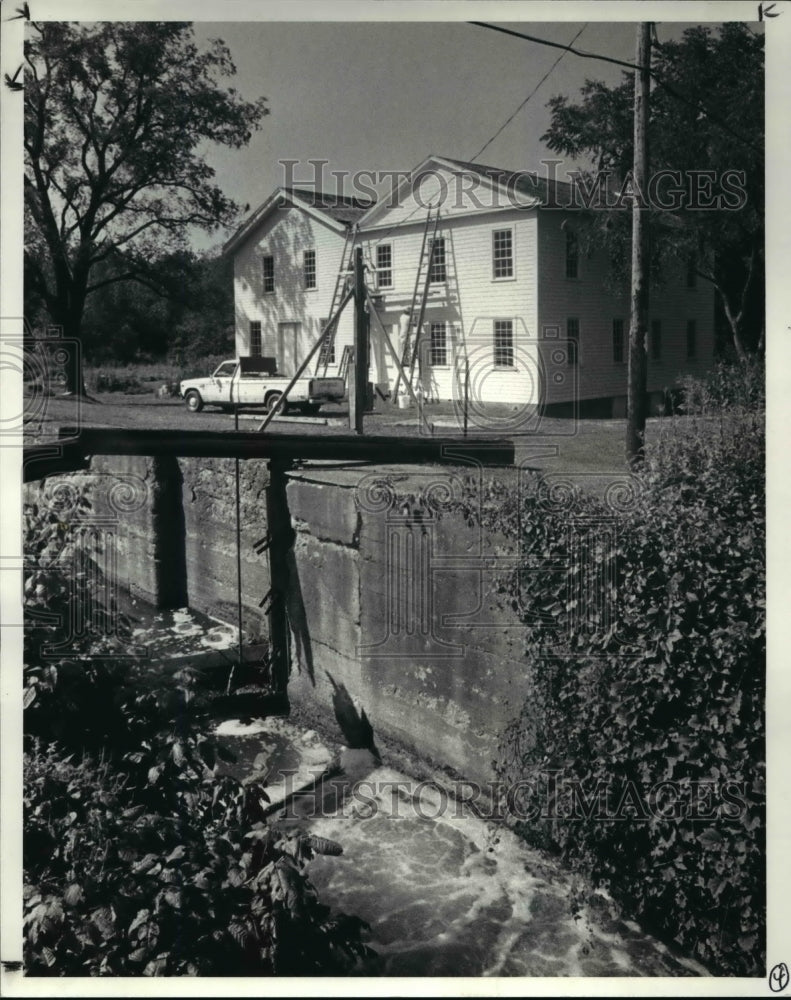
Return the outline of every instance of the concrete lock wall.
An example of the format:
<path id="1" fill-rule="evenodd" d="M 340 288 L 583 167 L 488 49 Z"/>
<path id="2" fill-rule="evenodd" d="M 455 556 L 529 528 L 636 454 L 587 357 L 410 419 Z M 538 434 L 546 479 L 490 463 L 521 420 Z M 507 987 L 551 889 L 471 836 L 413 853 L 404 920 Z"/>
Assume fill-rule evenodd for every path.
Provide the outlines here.
<path id="1" fill-rule="evenodd" d="M 286 604 L 291 635 L 289 698 L 309 711 L 332 719 L 333 697 L 346 691 L 379 735 L 396 740 L 408 749 L 471 780 L 489 781 L 500 735 L 532 690 L 531 668 L 521 655 L 522 628 L 509 604 L 497 592 L 496 558 L 515 554 L 503 538 L 491 537 L 448 505 L 464 488 L 452 469 L 310 466 L 287 473 L 286 499 L 296 539 L 287 559 Z M 102 459 L 103 471 L 140 474 L 148 484 L 147 503 L 119 527 L 119 570 L 123 584 L 163 606 L 187 605 L 236 623 L 236 558 L 234 460 Z M 266 535 L 266 462 L 241 461 L 242 587 L 245 632 L 254 636 L 266 632 L 266 620 L 258 605 L 270 586 L 266 555 L 256 555 L 252 546 Z"/>
<path id="2" fill-rule="evenodd" d="M 343 684 L 358 705 L 364 708 L 374 730 L 397 740 L 408 748 L 471 779 L 490 780 L 499 734 L 518 712 L 531 686 L 531 674 L 521 654 L 521 626 L 496 592 L 496 572 L 482 567 L 506 549 L 505 540 L 489 537 L 443 506 L 459 479 L 440 469 L 425 472 L 381 467 L 375 473 L 308 470 L 290 475 L 288 501 L 297 534 L 295 554 L 313 660 L 312 672 L 305 663 L 295 664 L 289 691 L 291 698 L 316 705 L 331 705 L 335 685 Z"/>

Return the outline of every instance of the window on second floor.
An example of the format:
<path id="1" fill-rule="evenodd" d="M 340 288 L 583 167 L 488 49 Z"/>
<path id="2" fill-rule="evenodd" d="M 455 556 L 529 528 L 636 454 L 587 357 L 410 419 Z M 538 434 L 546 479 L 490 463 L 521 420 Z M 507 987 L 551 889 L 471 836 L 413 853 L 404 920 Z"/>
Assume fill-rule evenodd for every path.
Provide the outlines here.
<path id="1" fill-rule="evenodd" d="M 260 321 L 251 321 L 249 329 L 250 337 L 249 352 L 250 356 L 261 356 L 262 352 L 262 333 Z"/>
<path id="2" fill-rule="evenodd" d="M 445 242 L 444 237 L 436 237 L 433 241 L 433 254 L 431 260 L 431 266 L 429 274 L 429 283 L 443 283 L 447 281 Z"/>
<path id="3" fill-rule="evenodd" d="M 273 293 L 275 289 L 274 262 L 274 257 L 270 255 L 262 257 L 263 292 L 266 294 Z"/>
<path id="4" fill-rule="evenodd" d="M 687 262 L 686 279 L 686 286 L 688 289 L 692 289 L 696 288 L 697 278 L 697 262 L 694 256 L 690 256 Z"/>
<path id="5" fill-rule="evenodd" d="M 577 365 L 579 357 L 579 320 L 576 318 L 568 318 L 566 325 L 566 332 L 568 343 L 568 356 L 567 360 L 569 365 Z"/>
<path id="6" fill-rule="evenodd" d="M 433 367 L 440 366 L 447 366 L 448 362 L 447 337 L 447 329 L 445 321 L 433 322 L 430 325 L 430 363 Z"/>
<path id="7" fill-rule="evenodd" d="M 624 345 L 624 323 L 623 319 L 613 319 L 612 328 L 613 362 L 619 364 L 623 363 L 625 358 Z"/>
<path id="8" fill-rule="evenodd" d="M 656 319 L 651 321 L 649 343 L 650 358 L 654 361 L 660 361 L 662 356 L 662 333 L 661 320 Z"/>
<path id="9" fill-rule="evenodd" d="M 494 367 L 514 367 L 513 320 L 494 320 Z"/>
<path id="10" fill-rule="evenodd" d="M 566 230 L 566 247 L 565 270 L 566 278 L 575 279 L 579 277 L 579 246 L 576 233 L 572 230 Z"/>
<path id="11" fill-rule="evenodd" d="M 390 288 L 393 284 L 392 261 L 392 244 L 379 244 L 376 248 L 376 262 L 377 284 L 377 288 Z"/>
<path id="12" fill-rule="evenodd" d="M 317 289 L 316 251 L 312 249 L 310 250 L 305 250 L 303 254 L 303 280 L 305 289 Z"/>
<path id="13" fill-rule="evenodd" d="M 493 230 L 493 279 L 510 278 L 514 276 L 513 243 L 513 234 L 511 229 Z"/>

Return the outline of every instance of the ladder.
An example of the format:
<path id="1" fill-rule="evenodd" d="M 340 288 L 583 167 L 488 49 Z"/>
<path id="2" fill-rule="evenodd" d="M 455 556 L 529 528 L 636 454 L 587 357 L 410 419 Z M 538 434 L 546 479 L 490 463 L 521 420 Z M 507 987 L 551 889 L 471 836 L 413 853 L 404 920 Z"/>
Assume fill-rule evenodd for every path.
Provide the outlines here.
<path id="1" fill-rule="evenodd" d="M 347 375 L 351 356 L 353 352 L 352 346 L 347 344 L 344 347 L 339 365 L 338 373 L 338 377 L 345 380 Z"/>
<path id="2" fill-rule="evenodd" d="M 412 300 L 409 311 L 409 317 L 401 361 L 402 366 L 405 370 L 409 365 L 409 383 L 412 384 L 418 347 L 430 282 L 431 269 L 434 255 L 435 240 L 440 214 L 439 205 L 432 220 L 432 207 L 430 206 L 427 214 Z M 396 401 L 401 377 L 399 371 L 391 398 Z M 416 316 L 416 309 L 422 280 L 423 288 L 419 310 Z M 412 341 L 412 328 L 414 324 L 414 341 Z"/>
<path id="3" fill-rule="evenodd" d="M 352 254 L 357 233 L 357 228 L 355 224 L 347 229 L 338 273 L 331 303 L 329 314 L 331 320 L 339 306 L 346 290 L 347 282 L 349 277 Z M 335 321 L 331 331 L 320 349 L 315 372 L 316 375 L 326 376 L 337 329 L 337 321 Z"/>

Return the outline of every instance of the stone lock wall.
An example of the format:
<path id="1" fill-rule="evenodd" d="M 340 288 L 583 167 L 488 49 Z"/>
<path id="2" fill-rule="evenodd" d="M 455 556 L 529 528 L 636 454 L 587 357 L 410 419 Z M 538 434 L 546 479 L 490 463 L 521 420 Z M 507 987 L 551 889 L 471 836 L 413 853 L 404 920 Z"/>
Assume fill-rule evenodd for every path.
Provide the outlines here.
<path id="1" fill-rule="evenodd" d="M 499 734 L 518 712 L 532 685 L 530 668 L 521 655 L 521 628 L 516 615 L 497 592 L 497 566 L 515 555 L 504 539 L 487 535 L 451 507 L 462 488 L 458 474 L 444 468 L 348 467 L 309 465 L 287 473 L 286 499 L 295 540 L 287 559 L 286 604 L 291 634 L 289 700 L 332 719 L 333 696 L 345 690 L 378 732 L 427 759 L 473 780 L 490 780 Z M 187 605 L 236 623 L 236 540 L 233 460 L 96 459 L 96 469 L 140 476 L 147 484 L 147 502 L 118 529 L 121 583 L 162 606 Z M 245 631 L 252 635 L 266 634 L 267 620 L 259 605 L 270 586 L 267 554 L 257 555 L 253 546 L 266 535 L 266 462 L 241 461 L 242 587 Z"/>
<path id="2" fill-rule="evenodd" d="M 288 692 L 293 699 L 318 705 L 331 705 L 335 685 L 343 684 L 371 721 L 375 733 L 381 731 L 422 756 L 474 780 L 490 780 L 498 735 L 518 712 L 531 684 L 530 672 L 520 654 L 520 626 L 513 612 L 504 608 L 497 592 L 497 571 L 487 567 L 508 552 L 504 539 L 492 538 L 443 507 L 443 499 L 451 499 L 454 476 L 450 471 L 380 468 L 375 473 L 310 469 L 290 476 L 288 503 L 297 532 L 295 554 L 314 669 L 296 664 Z"/>

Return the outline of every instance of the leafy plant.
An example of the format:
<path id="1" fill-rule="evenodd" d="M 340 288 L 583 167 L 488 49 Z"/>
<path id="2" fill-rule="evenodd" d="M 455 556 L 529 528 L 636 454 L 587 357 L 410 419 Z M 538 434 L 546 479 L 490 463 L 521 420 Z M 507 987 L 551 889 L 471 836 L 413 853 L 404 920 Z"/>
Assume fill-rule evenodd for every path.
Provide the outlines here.
<path id="1" fill-rule="evenodd" d="M 278 831 L 265 822 L 266 791 L 261 785 L 240 782 L 222 770 L 230 755 L 212 736 L 198 671 L 186 667 L 167 678 L 154 664 L 126 663 L 102 648 L 102 637 L 86 635 L 90 656 L 56 657 L 48 647 L 63 635 L 62 618 L 84 584 L 74 560 L 83 541 L 72 525 L 90 508 L 83 492 L 64 480 L 53 498 L 46 488 L 28 493 L 25 550 L 30 568 L 25 583 L 28 615 L 25 672 L 24 900 L 25 966 L 29 975 L 270 975 L 349 974 L 367 969 L 374 954 L 364 944 L 364 926 L 357 918 L 333 914 L 318 898 L 306 875 L 313 853 L 340 854 L 341 845 L 297 832 Z"/>
<path id="2" fill-rule="evenodd" d="M 208 739 L 183 735 L 161 735 L 147 739 L 141 751 L 125 755 L 119 766 L 64 756 L 56 745 L 33 740 L 25 757 L 25 867 L 24 912 L 26 972 L 32 975 L 261 975 L 347 974 L 364 969 L 372 954 L 362 941 L 363 924 L 354 918 L 334 915 L 319 902 L 305 872 L 313 853 L 340 853 L 339 845 L 301 834 L 277 832 L 260 818 L 266 795 L 260 785 L 245 786 L 217 772 L 216 748 Z"/>
<path id="3" fill-rule="evenodd" d="M 532 679 L 530 696 L 502 739 L 497 768 L 507 788 L 526 781 L 540 791 L 541 812 L 518 824 L 523 835 L 587 871 L 633 916 L 723 974 L 754 975 L 763 973 L 765 932 L 764 788 L 765 542 L 763 422 L 760 412 L 712 403 L 703 420 L 699 413 L 665 423 L 629 503 L 613 504 L 570 487 L 555 503 L 540 480 L 525 497 L 494 484 L 480 508 L 488 527 L 522 537 L 522 571 L 501 580 L 501 598 L 522 613 L 526 627 L 525 655 Z M 608 542 L 596 542 L 596 526 L 606 529 Z M 663 782 L 665 798 L 649 805 Z"/>

